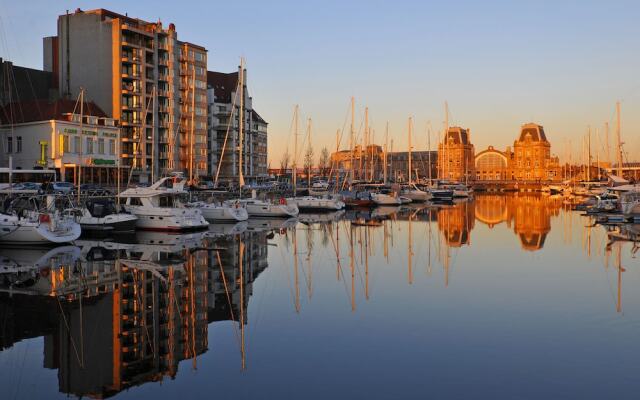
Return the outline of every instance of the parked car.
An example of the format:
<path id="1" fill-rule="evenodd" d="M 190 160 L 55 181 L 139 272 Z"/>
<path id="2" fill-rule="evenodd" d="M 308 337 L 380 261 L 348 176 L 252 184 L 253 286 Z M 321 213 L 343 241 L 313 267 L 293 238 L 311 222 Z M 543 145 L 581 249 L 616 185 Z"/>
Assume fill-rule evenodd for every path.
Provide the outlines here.
<path id="1" fill-rule="evenodd" d="M 21 183 L 16 183 L 12 185 L 12 189 L 18 191 L 36 191 L 40 190 L 41 186 L 41 184 L 32 182 L 19 182 Z"/>
<path id="2" fill-rule="evenodd" d="M 75 187 L 72 183 L 68 182 L 53 182 L 51 185 L 53 192 L 66 194 L 71 193 L 75 191 Z"/>

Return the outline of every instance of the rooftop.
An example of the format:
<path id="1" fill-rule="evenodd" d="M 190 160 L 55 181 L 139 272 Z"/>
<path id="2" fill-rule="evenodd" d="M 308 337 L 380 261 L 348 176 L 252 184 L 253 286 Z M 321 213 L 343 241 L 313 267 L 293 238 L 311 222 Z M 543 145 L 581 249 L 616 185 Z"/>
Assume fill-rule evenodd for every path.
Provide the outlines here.
<path id="1" fill-rule="evenodd" d="M 450 127 L 447 132 L 447 137 L 446 143 L 462 144 L 466 145 L 471 144 L 469 136 L 469 130 L 464 128 L 458 127 Z"/>
<path id="2" fill-rule="evenodd" d="M 228 73 L 224 73 L 212 71 L 207 71 L 207 86 L 214 89 L 215 101 L 221 103 L 232 103 L 232 95 L 236 90 L 238 82 L 238 72 Z"/>
<path id="3" fill-rule="evenodd" d="M 530 134 L 531 141 L 538 142 L 547 142 L 547 139 L 544 130 L 543 126 L 533 123 L 529 123 L 522 125 L 521 130 L 519 141 L 525 141 Z"/>
<path id="4" fill-rule="evenodd" d="M 55 100 L 57 101 L 41 100 L 33 100 L 9 103 L 0 109 L 0 122 L 3 124 L 15 124 L 39 121 L 54 120 L 67 120 L 66 114 L 80 114 L 80 104 L 75 100 L 67 99 Z M 83 115 L 88 115 L 98 117 L 108 117 L 108 115 L 93 102 L 84 102 Z"/>

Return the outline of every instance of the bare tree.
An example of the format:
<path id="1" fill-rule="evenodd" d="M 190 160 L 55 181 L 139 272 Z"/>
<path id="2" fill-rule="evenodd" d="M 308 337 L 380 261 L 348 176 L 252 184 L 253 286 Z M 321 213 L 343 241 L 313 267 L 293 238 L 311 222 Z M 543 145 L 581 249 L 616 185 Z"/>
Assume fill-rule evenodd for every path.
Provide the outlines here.
<path id="1" fill-rule="evenodd" d="M 305 170 L 307 170 L 313 167 L 313 163 L 314 153 L 313 149 L 310 145 L 305 152 L 304 159 L 304 166 Z"/>
<path id="2" fill-rule="evenodd" d="M 326 175 L 326 171 L 329 169 L 330 163 L 330 155 L 328 149 L 325 147 L 323 147 L 320 154 L 319 159 L 318 166 L 320 170 L 323 175 Z"/>
<path id="3" fill-rule="evenodd" d="M 280 168 L 282 173 L 286 173 L 287 168 L 289 167 L 290 157 L 288 150 L 288 148 L 283 154 L 281 159 L 280 162 Z"/>

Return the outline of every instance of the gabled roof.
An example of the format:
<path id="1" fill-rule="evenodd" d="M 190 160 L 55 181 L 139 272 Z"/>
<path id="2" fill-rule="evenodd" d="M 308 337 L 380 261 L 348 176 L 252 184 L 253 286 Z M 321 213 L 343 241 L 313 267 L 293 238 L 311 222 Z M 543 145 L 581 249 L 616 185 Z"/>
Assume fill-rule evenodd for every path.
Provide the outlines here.
<path id="1" fill-rule="evenodd" d="M 80 104 L 76 100 L 66 99 L 54 100 L 56 101 L 42 100 L 35 100 L 16 102 L 8 104 L 0 109 L 0 122 L 3 124 L 14 124 L 39 121 L 56 120 L 65 120 L 64 114 L 69 114 L 71 113 L 80 114 Z M 87 115 L 99 117 L 108 117 L 106 113 L 93 102 L 84 102 L 83 115 Z"/>
<path id="2" fill-rule="evenodd" d="M 221 103 L 232 103 L 232 93 L 236 91 L 238 80 L 238 72 L 228 73 L 224 73 L 212 71 L 207 71 L 207 86 L 214 89 L 215 101 Z"/>

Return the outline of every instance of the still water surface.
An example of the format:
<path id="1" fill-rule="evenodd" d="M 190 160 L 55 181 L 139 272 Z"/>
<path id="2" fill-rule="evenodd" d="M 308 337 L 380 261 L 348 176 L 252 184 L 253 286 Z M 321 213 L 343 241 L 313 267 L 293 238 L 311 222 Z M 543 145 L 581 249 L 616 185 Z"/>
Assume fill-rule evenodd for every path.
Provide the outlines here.
<path id="1" fill-rule="evenodd" d="M 210 232 L 185 235 L 141 233 L 123 243 L 81 239 L 75 246 L 44 249 L 0 249 L 0 384 L 5 398 L 109 397 L 144 399 L 173 398 L 369 398 L 637 398 L 640 387 L 640 276 L 636 250 L 637 225 L 607 229 L 562 206 L 562 200 L 532 195 L 485 195 L 468 202 L 445 206 L 381 208 L 372 211 L 302 217 L 297 221 L 251 221 L 233 226 L 213 225 Z"/>

